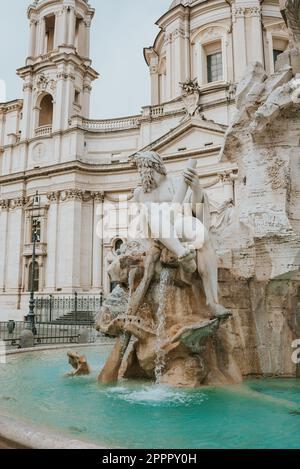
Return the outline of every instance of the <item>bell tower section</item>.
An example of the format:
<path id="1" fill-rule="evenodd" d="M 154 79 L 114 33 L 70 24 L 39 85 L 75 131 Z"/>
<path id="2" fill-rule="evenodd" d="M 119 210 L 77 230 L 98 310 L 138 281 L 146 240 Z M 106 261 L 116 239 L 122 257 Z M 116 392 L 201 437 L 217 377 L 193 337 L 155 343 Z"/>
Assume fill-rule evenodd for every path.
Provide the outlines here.
<path id="1" fill-rule="evenodd" d="M 21 131 L 21 142 L 30 140 L 37 137 L 54 136 L 68 129 L 71 117 L 77 115 L 89 118 L 91 85 L 94 79 L 98 78 L 97 72 L 91 67 L 90 50 L 90 27 L 94 12 L 87 0 L 37 0 L 28 7 L 28 16 L 30 27 L 29 49 L 25 67 L 18 70 L 18 75 L 24 80 L 23 91 L 23 107 Z"/>

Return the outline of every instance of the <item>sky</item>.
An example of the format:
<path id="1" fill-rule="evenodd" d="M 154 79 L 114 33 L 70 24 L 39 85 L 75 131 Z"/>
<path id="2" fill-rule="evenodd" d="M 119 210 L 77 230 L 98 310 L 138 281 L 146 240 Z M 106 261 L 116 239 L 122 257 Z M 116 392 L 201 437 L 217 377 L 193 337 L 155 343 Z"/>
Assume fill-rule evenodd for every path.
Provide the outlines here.
<path id="1" fill-rule="evenodd" d="M 171 4 L 171 0 L 90 0 L 90 4 L 97 10 L 91 27 L 91 57 L 93 61 L 93 66 L 100 74 L 100 78 L 94 82 L 91 100 L 91 118 L 105 118 L 126 116 L 139 113 L 142 106 L 150 104 L 150 80 L 149 71 L 143 56 L 143 47 L 152 46 L 159 28 L 154 24 L 160 16 L 165 13 Z M 0 102 L 16 99 L 22 97 L 22 83 L 14 71 L 24 65 L 28 50 L 29 28 L 26 11 L 31 0 L 10 0 L 9 2 L 1 0 L 0 31 Z"/>

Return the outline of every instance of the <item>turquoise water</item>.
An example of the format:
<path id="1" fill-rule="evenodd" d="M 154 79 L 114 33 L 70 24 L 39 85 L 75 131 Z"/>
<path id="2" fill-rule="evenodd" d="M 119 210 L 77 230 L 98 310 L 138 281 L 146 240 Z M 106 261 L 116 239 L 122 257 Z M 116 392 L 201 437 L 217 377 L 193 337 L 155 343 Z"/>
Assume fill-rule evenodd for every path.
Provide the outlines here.
<path id="1" fill-rule="evenodd" d="M 66 350 L 20 355 L 10 358 L 6 365 L 0 365 L 0 410 L 4 410 L 26 421 L 84 440 L 115 447 L 138 448 L 300 448 L 300 380 L 292 379 L 269 379 L 249 381 L 243 385 L 220 388 L 204 388 L 197 390 L 178 390 L 146 383 L 123 382 L 116 386 L 107 387 L 97 384 L 96 377 L 111 349 L 107 347 L 100 346 L 95 348 L 83 348 L 82 353 L 86 354 L 93 371 L 91 376 L 80 378 L 66 378 L 62 375 L 71 368 L 67 365 Z"/>

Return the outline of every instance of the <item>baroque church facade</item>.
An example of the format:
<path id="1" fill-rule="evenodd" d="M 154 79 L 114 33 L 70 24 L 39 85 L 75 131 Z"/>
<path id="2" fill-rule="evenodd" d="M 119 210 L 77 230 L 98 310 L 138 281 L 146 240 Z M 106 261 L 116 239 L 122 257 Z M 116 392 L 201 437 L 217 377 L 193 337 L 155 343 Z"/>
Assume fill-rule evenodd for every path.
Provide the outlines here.
<path id="1" fill-rule="evenodd" d="M 93 81 L 98 78 L 90 57 L 90 30 L 95 11 L 86 0 L 36 0 L 28 9 L 30 32 L 29 50 L 25 65 L 16 71 L 23 82 L 23 99 L 0 104 L 0 319 L 21 319 L 26 313 L 33 269 L 37 294 L 68 295 L 75 292 L 87 294 L 109 293 L 111 287 L 107 268 L 121 243 L 126 240 L 128 227 L 127 206 L 138 183 L 138 176 L 129 159 L 138 151 L 155 150 L 162 156 L 170 173 L 175 175 L 180 173 L 190 158 L 196 159 L 199 177 L 212 202 L 212 214 L 216 222 L 222 214 L 222 208 L 235 203 L 239 196 L 234 183 L 239 169 L 236 163 L 219 158 L 224 136 L 235 110 L 234 102 L 236 85 L 242 77 L 248 64 L 256 61 L 261 62 L 268 73 L 273 74 L 277 55 L 288 47 L 288 34 L 280 12 L 278 0 L 174 0 L 167 12 L 156 22 L 159 32 L 152 46 L 144 49 L 145 62 L 149 69 L 151 84 L 151 104 L 143 107 L 139 115 L 107 120 L 90 120 L 89 110 Z M 32 265 L 32 236 L 37 190 L 39 206 L 38 242 L 36 248 L 36 265 Z"/>

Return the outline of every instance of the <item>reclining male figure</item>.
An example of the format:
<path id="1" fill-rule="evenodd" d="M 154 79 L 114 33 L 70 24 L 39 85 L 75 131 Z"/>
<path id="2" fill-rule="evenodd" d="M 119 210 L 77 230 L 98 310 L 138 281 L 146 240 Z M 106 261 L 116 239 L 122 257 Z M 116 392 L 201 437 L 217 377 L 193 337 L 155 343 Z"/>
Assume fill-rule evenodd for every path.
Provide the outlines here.
<path id="1" fill-rule="evenodd" d="M 231 312 L 218 303 L 218 266 L 217 257 L 209 236 L 209 203 L 207 195 L 201 187 L 196 170 L 191 167 L 186 168 L 183 172 L 182 176 L 188 190 L 185 200 L 178 200 L 178 193 L 180 189 L 177 178 L 171 177 L 167 174 L 166 168 L 160 156 L 154 151 L 136 153 L 133 160 L 138 169 L 141 180 L 141 186 L 136 189 L 134 195 L 134 201 L 145 206 L 146 219 L 152 238 L 159 240 L 165 247 L 175 255 L 185 271 L 192 273 L 197 270 L 202 280 L 207 304 L 211 309 L 215 317 L 228 317 Z M 184 212 L 188 207 L 196 230 L 194 242 L 194 247 L 187 245 L 186 240 L 179 236 L 176 216 L 180 221 L 179 225 L 185 223 Z"/>

